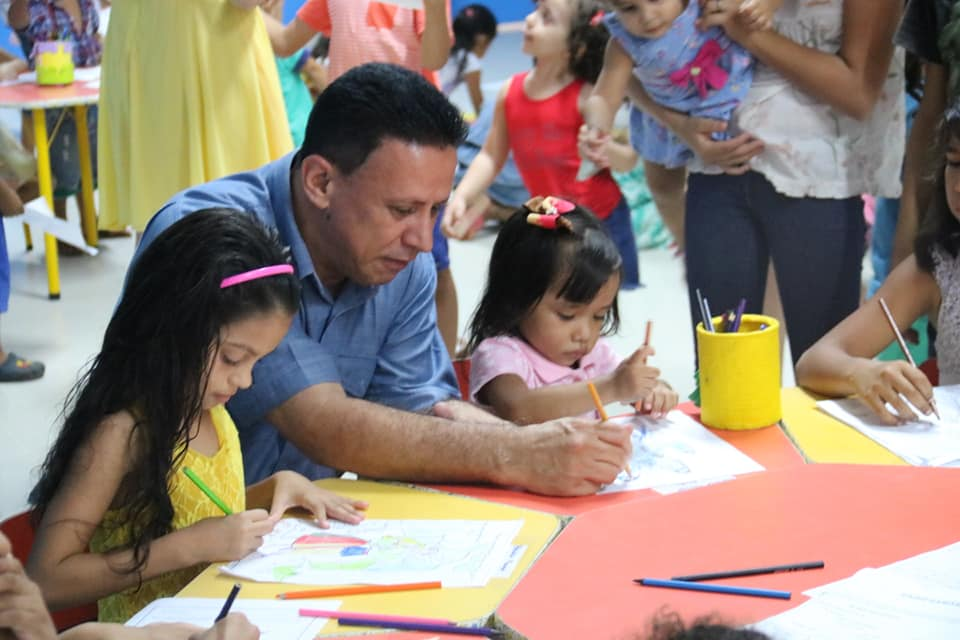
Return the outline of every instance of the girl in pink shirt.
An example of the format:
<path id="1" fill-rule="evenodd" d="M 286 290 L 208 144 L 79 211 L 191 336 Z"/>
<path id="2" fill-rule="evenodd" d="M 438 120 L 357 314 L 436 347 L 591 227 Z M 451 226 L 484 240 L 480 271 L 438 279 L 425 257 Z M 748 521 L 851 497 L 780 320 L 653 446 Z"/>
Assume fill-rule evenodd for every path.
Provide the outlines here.
<path id="1" fill-rule="evenodd" d="M 621 280 L 622 260 L 616 245 L 592 213 L 564 199 L 535 197 L 509 219 L 499 233 L 492 252 L 486 289 L 471 322 L 467 351 L 471 354 L 470 399 L 489 407 L 497 415 L 520 425 L 580 414 L 596 416 L 586 382 L 593 382 L 603 402 L 637 403 L 637 408 L 658 418 L 676 405 L 679 397 L 666 383 L 658 379 L 659 371 L 645 363 L 654 350 L 646 345 L 621 362 L 603 336 L 617 331 L 619 324 L 617 295 Z"/>

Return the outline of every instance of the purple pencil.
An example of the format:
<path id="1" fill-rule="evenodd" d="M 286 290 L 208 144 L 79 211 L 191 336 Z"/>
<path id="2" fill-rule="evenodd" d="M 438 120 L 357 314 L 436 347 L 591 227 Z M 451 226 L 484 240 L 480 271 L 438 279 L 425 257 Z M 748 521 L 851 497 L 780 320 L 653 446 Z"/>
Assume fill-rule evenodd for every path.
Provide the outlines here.
<path id="1" fill-rule="evenodd" d="M 733 324 L 730 330 L 732 332 L 738 332 L 740 328 L 743 314 L 745 310 L 746 304 L 745 298 L 741 298 L 739 302 L 737 307 Z"/>

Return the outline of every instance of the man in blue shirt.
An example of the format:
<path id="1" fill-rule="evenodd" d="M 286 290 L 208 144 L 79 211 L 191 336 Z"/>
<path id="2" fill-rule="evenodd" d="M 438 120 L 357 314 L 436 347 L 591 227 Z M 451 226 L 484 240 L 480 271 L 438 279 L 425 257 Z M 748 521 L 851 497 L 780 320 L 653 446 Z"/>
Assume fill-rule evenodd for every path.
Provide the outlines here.
<path id="1" fill-rule="evenodd" d="M 292 469 L 314 478 L 332 474 L 333 469 L 353 471 L 368 477 L 424 481 L 476 481 L 518 486 L 546 494 L 571 495 L 591 493 L 614 479 L 630 454 L 630 427 L 568 419 L 520 428 L 459 400 L 453 369 L 436 325 L 434 298 L 436 275 L 430 256 L 434 221 L 449 194 L 464 126 L 458 111 L 420 75 L 391 65 L 367 64 L 343 74 L 321 94 L 313 108 L 301 150 L 256 170 L 220 179 L 179 193 L 150 221 L 138 252 L 174 221 L 203 208 L 224 207 L 253 212 L 264 224 L 276 228 L 283 243 L 289 246 L 303 288 L 301 309 L 283 343 L 255 367 L 253 386 L 237 394 L 228 406 L 240 433 L 247 482 L 255 482 L 280 469 Z"/>

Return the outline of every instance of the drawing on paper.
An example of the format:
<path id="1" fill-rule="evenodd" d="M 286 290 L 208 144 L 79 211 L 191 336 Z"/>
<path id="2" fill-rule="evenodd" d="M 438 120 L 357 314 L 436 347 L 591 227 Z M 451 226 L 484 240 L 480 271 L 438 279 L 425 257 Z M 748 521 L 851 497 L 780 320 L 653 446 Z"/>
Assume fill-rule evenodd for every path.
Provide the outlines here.
<path id="1" fill-rule="evenodd" d="M 369 520 L 356 525 L 332 523 L 330 529 L 322 530 L 304 520 L 286 519 L 280 522 L 257 552 L 223 568 L 228 573 L 258 581 L 305 584 L 337 584 L 360 583 L 388 584 L 396 582 L 439 580 L 452 584 L 485 584 L 495 569 L 512 550 L 512 542 L 522 523 L 514 521 L 412 520 Z"/>

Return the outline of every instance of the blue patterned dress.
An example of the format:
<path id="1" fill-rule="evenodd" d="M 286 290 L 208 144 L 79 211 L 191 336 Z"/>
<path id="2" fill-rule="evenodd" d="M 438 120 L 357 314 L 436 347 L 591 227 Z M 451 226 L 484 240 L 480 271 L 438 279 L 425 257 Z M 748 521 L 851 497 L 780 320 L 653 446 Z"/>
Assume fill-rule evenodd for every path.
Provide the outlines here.
<path id="1" fill-rule="evenodd" d="M 614 13 L 606 14 L 604 21 L 613 38 L 617 40 L 634 62 L 634 74 L 654 101 L 666 107 L 695 116 L 726 121 L 749 89 L 752 76 L 753 60 L 748 52 L 730 40 L 721 28 L 714 27 L 702 32 L 695 26 L 699 13 L 699 2 L 690 0 L 686 9 L 674 22 L 669 31 L 659 38 L 649 39 L 630 34 L 622 25 Z M 632 105 L 630 114 L 631 144 L 647 160 L 672 168 L 683 166 L 693 157 L 692 151 L 674 134 L 646 113 Z M 719 140 L 730 136 L 727 132 L 713 134 Z"/>

